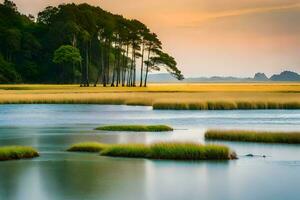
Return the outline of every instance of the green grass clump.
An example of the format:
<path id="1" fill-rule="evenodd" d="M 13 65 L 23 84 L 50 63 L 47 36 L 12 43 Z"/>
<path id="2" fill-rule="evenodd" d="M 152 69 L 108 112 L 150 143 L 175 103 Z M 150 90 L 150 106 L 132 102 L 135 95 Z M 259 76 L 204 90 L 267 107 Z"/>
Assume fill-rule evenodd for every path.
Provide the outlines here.
<path id="1" fill-rule="evenodd" d="M 141 144 L 118 144 L 116 145 L 112 145 L 101 152 L 101 155 L 115 157 L 119 157 L 138 158 L 149 158 L 150 154 L 151 154 L 151 150 L 149 146 Z"/>
<path id="2" fill-rule="evenodd" d="M 149 126 L 143 125 L 117 125 L 113 126 L 104 126 L 96 128 L 96 130 L 113 131 L 123 131 L 140 132 L 160 132 L 169 131 L 173 131 L 173 128 L 170 127 L 165 125 L 147 125 Z"/>
<path id="3" fill-rule="evenodd" d="M 180 160 L 224 160 L 233 159 L 236 157 L 232 155 L 231 154 L 230 150 L 228 147 L 219 145 L 202 145 L 194 143 L 159 143 L 151 145 L 151 158 L 154 159 Z"/>
<path id="4" fill-rule="evenodd" d="M 298 144 L 300 144 L 300 132 L 276 132 L 260 131 L 256 131 L 234 130 L 210 130 L 205 133 L 205 139 L 212 140 L 221 140 L 230 141 L 251 142 L 272 143 Z"/>
<path id="5" fill-rule="evenodd" d="M 68 150 L 67 148 L 67 151 L 78 152 L 99 152 L 108 147 L 109 145 L 96 142 L 82 142 L 84 143 L 80 143 L 72 145 Z"/>
<path id="6" fill-rule="evenodd" d="M 32 147 L 20 146 L 3 146 L 5 147 L 0 147 L 0 161 L 13 160 L 23 159 L 27 159 L 37 157 L 39 156 L 38 152 L 33 148 Z"/>
<path id="7" fill-rule="evenodd" d="M 113 145 L 105 149 L 100 154 L 106 156 L 119 157 L 142 158 L 156 159 L 171 160 L 223 160 L 236 159 L 236 154 L 229 149 L 228 147 L 219 145 L 203 145 L 191 143 L 158 143 L 150 145 L 137 144 L 119 145 Z"/>

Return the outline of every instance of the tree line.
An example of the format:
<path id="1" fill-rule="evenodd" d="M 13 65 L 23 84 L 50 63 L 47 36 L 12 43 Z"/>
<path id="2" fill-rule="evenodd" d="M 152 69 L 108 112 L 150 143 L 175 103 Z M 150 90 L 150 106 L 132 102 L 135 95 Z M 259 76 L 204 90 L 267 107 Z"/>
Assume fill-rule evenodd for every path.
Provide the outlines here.
<path id="1" fill-rule="evenodd" d="M 179 80 L 184 79 L 181 71 L 177 68 L 177 64 L 174 58 L 162 50 L 162 44 L 157 35 L 150 30 L 146 25 L 139 21 L 134 19 L 127 19 L 120 15 L 113 14 L 104 10 L 99 7 L 95 7 L 87 4 L 63 4 L 56 7 L 47 7 L 43 11 L 39 12 L 37 18 L 31 15 L 27 16 L 19 13 L 16 6 L 12 1 L 6 0 L 0 6 L 0 83 L 54 83 L 69 84 L 78 83 L 82 86 L 87 86 L 100 84 L 114 86 L 147 86 L 147 80 L 149 72 L 156 71 L 163 69 Z"/>

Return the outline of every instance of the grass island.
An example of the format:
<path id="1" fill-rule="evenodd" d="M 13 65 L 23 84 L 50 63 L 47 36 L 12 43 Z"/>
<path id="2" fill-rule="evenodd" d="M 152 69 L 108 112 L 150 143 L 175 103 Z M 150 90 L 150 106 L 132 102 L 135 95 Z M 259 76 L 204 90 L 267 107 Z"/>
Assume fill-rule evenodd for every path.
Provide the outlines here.
<path id="1" fill-rule="evenodd" d="M 230 141 L 249 142 L 270 143 L 274 143 L 293 144 L 300 144 L 300 132 L 278 132 L 262 131 L 258 131 L 236 130 L 208 130 L 205 134 L 205 139 L 210 140 L 217 140 Z"/>
<path id="2" fill-rule="evenodd" d="M 173 128 L 170 127 L 165 125 L 113 125 L 109 126 L 103 126 L 96 128 L 96 130 L 111 131 L 120 131 L 137 132 L 162 132 L 173 131 Z"/>
<path id="3" fill-rule="evenodd" d="M 173 160 L 226 160 L 237 159 L 236 153 L 229 148 L 225 146 L 221 145 L 204 145 L 193 143 L 166 142 L 165 142 L 148 145 L 142 144 L 110 144 L 112 145 L 97 143 L 85 143 L 75 144 L 68 149 L 68 151 L 89 152 L 100 152 L 100 155 L 104 156 L 115 157 L 140 158 L 152 159 Z M 100 148 L 95 148 L 95 146 Z"/>
<path id="4" fill-rule="evenodd" d="M 2 146 L 4 147 L 0 147 L 0 161 L 14 160 L 25 159 L 34 158 L 39 156 L 39 153 L 35 149 L 31 147 L 21 146 Z"/>
<path id="5" fill-rule="evenodd" d="M 82 142 L 84 143 L 79 143 L 72 145 L 69 149 L 68 147 L 67 151 L 74 152 L 99 152 L 108 147 L 108 145 L 106 144 L 104 144 L 96 142 Z"/>

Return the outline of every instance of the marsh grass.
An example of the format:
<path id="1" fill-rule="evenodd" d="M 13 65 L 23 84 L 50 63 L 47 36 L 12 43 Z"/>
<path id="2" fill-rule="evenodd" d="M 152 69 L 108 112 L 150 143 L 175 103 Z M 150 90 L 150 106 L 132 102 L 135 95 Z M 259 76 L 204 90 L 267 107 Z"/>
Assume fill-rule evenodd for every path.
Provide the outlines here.
<path id="1" fill-rule="evenodd" d="M 100 99 L 94 98 L 88 98 L 84 97 L 80 98 L 74 97 L 76 98 L 72 98 L 72 95 L 64 95 L 67 97 L 59 97 L 61 96 L 55 97 L 46 97 L 49 95 L 38 95 L 39 96 L 38 98 L 34 97 L 26 97 L 21 99 L 15 98 L 17 99 L 12 98 L 11 100 L 7 100 L 1 101 L 0 105 L 1 104 L 89 104 L 110 105 L 126 105 L 125 100 L 121 99 L 117 99 L 113 98 L 109 99 L 105 98 L 98 98 Z"/>
<path id="2" fill-rule="evenodd" d="M 33 148 L 32 147 L 20 146 L 3 146 L 5 147 L 0 147 L 0 161 L 13 160 L 23 159 L 27 159 L 37 157 L 39 156 L 38 152 Z"/>
<path id="3" fill-rule="evenodd" d="M 165 125 L 115 125 L 111 126 L 103 126 L 96 128 L 96 130 L 111 131 L 121 131 L 138 132 L 162 132 L 173 131 L 173 128 L 170 127 Z"/>
<path id="4" fill-rule="evenodd" d="M 237 109 L 237 106 L 235 102 L 232 102 L 220 101 L 218 102 L 207 102 L 206 104 L 207 106 L 205 107 L 209 110 L 230 110 Z"/>
<path id="5" fill-rule="evenodd" d="M 208 130 L 205 134 L 205 139 L 210 140 L 220 140 L 229 141 L 250 142 L 271 143 L 276 143 L 295 144 L 300 144 L 300 132 L 276 132 L 260 131 L 256 131 L 234 130 Z"/>
<path id="6" fill-rule="evenodd" d="M 150 145 L 137 144 L 131 145 L 133 144 L 123 145 L 113 145 L 105 149 L 101 153 L 101 155 L 115 157 L 127 157 L 155 159 L 170 160 L 224 160 L 235 159 L 237 158 L 235 153 L 231 151 L 228 147 L 219 145 L 203 145 L 191 143 L 158 143 Z"/>
<path id="7" fill-rule="evenodd" d="M 170 103 L 166 102 L 157 102 L 153 104 L 153 109 L 156 110 L 188 110 L 190 109 L 189 104 L 181 102 L 174 102 Z M 192 105 L 194 110 L 195 109 L 202 108 L 201 105 L 194 103 Z"/>
<path id="8" fill-rule="evenodd" d="M 172 160 L 228 160 L 237 158 L 236 154 L 227 147 L 222 145 L 204 145 L 193 143 L 185 143 L 173 142 L 157 143 L 149 145 L 141 144 L 105 144 L 94 142 L 85 142 L 83 143 L 75 144 L 70 147 L 67 151 L 84 152 L 100 152 L 100 155 L 105 156 L 116 157 L 139 158 L 153 159 Z"/>
<path id="9" fill-rule="evenodd" d="M 102 151 L 100 154 L 104 156 L 117 157 L 140 158 L 149 158 L 149 157 L 151 154 L 151 150 L 149 146 L 142 144 L 115 144 L 117 145 L 112 145 Z"/>
<path id="10" fill-rule="evenodd" d="M 257 102 L 249 101 L 221 101 L 215 102 L 209 101 L 207 102 L 197 102 L 199 103 L 191 102 L 192 103 L 186 102 L 157 102 L 153 104 L 153 109 L 158 110 L 238 110 L 243 110 L 264 109 L 300 109 L 300 102 L 270 102 L 266 101 L 266 102 L 261 101 Z"/>
<path id="11" fill-rule="evenodd" d="M 207 83 L 205 84 L 150 84 L 147 88 L 133 87 L 80 87 L 77 85 L 0 85 L 0 104 L 89 104 L 151 106 L 155 109 L 190 110 L 222 110 L 245 109 L 300 109 L 300 83 L 267 83 L 221 84 Z"/>
<path id="12" fill-rule="evenodd" d="M 158 143 L 150 146 L 151 150 L 151 153 L 150 158 L 154 159 L 187 160 L 222 160 L 235 159 L 236 157 L 230 150 L 228 147 L 219 145 L 202 145 L 194 143 Z"/>
<path id="13" fill-rule="evenodd" d="M 151 99 L 141 98 L 134 98 L 136 99 L 131 99 L 125 100 L 125 104 L 131 106 L 152 106 L 152 102 Z"/>
<path id="14" fill-rule="evenodd" d="M 240 92 L 300 92 L 300 84 L 296 82 L 288 82 L 282 83 L 278 83 L 183 83 L 173 84 L 169 83 L 165 84 L 154 84 L 152 83 L 148 84 L 148 87 L 108 87 L 79 87 L 79 85 L 62 85 L 40 84 L 8 84 L 0 85 L 0 90 L 32 90 L 36 91 L 43 90 L 61 90 L 62 92 L 66 91 L 87 92 L 135 92 L 144 92 L 142 91 L 151 92 L 220 92 L 224 91 L 233 92 L 231 91 Z"/>
<path id="15" fill-rule="evenodd" d="M 84 143 L 80 143 L 72 145 L 71 147 L 67 149 L 67 151 L 76 152 L 99 152 L 108 147 L 110 145 L 96 142 L 82 142 Z"/>

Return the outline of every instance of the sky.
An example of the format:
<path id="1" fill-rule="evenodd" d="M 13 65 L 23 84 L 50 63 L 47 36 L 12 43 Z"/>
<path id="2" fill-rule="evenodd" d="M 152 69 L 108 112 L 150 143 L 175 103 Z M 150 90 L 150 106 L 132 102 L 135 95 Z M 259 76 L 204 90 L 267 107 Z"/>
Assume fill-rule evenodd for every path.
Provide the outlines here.
<path id="1" fill-rule="evenodd" d="M 230 76 L 228 75 L 243 77 L 253 76 L 257 72 L 264 72 L 269 76 L 275 73 L 279 73 L 284 70 L 289 70 L 300 72 L 300 0 L 220 0 L 216 1 L 210 0 L 84 0 L 14 0 L 21 12 L 35 15 L 41 10 L 50 5 L 55 6 L 62 3 L 80 3 L 84 2 L 101 7 L 106 10 L 122 15 L 128 18 L 136 18 L 146 24 L 153 32 L 157 33 L 163 44 L 164 49 L 177 59 L 178 65 L 186 77 L 207 76 Z"/>

